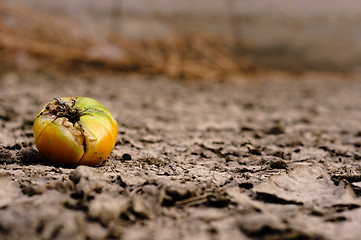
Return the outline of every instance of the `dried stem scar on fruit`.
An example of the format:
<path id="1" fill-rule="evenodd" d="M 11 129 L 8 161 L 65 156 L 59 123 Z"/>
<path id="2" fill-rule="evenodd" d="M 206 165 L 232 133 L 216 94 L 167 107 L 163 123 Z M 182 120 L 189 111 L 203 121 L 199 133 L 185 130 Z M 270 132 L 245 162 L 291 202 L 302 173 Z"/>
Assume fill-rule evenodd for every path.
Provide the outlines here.
<path id="1" fill-rule="evenodd" d="M 34 122 L 33 128 L 35 143 L 40 153 L 47 159 L 56 164 L 63 165 L 85 165 L 94 166 L 98 165 L 108 157 L 114 147 L 116 141 L 118 125 L 108 110 L 101 104 L 93 99 L 85 97 L 63 97 L 47 103 L 37 116 Z"/>

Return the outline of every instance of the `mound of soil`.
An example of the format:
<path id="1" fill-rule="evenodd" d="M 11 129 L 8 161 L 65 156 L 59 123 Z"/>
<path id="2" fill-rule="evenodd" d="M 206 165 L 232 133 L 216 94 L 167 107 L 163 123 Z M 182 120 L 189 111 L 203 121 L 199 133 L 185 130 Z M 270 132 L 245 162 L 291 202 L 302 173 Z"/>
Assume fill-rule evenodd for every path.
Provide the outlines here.
<path id="1" fill-rule="evenodd" d="M 92 77 L 6 74 L 0 80 L 0 239 L 237 239 L 358 239 L 361 234 L 361 175 L 360 171 L 361 149 L 361 82 L 342 76 L 322 74 L 309 74 L 298 77 L 264 77 L 255 81 L 242 81 L 223 83 L 193 81 L 169 81 L 160 78 L 148 79 L 137 76 L 96 76 Z M 35 148 L 32 132 L 32 123 L 38 111 L 53 97 L 86 96 L 96 99 L 108 108 L 120 125 L 116 146 L 108 160 L 98 167 L 80 166 L 74 169 L 50 165 L 41 156 Z"/>

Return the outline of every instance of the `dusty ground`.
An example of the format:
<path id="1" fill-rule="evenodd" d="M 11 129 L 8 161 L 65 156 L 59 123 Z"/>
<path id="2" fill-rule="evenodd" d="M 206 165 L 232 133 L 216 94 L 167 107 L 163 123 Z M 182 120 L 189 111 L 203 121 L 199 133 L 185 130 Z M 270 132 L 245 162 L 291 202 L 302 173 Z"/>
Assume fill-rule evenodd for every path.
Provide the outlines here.
<path id="1" fill-rule="evenodd" d="M 341 76 L 318 74 L 309 74 L 298 77 L 267 77 L 251 82 L 244 81 L 225 83 L 168 81 L 164 79 L 132 76 L 101 76 L 88 77 L 6 74 L 0 79 L 0 239 L 236 239 L 358 239 L 361 234 L 361 176 L 360 171 L 361 149 L 361 81 Z M 74 95 L 90 96 L 103 103 L 113 114 L 119 124 L 119 135 L 115 149 L 104 166 L 94 168 L 82 166 L 72 169 L 48 165 L 37 152 L 32 136 L 32 121 L 42 106 L 53 98 Z M 131 154 L 131 160 L 123 157 L 125 153 Z"/>

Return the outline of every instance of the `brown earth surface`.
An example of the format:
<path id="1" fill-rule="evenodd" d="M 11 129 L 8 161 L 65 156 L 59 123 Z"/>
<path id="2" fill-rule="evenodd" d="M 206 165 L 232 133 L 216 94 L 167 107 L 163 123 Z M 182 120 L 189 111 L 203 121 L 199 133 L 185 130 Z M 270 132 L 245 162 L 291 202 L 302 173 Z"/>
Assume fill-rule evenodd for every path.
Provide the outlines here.
<path id="1" fill-rule="evenodd" d="M 272 75 L 253 80 L 239 80 L 231 82 L 177 81 L 154 77 L 150 79 L 134 75 L 65 76 L 38 74 L 12 74 L 0 76 L 0 239 L 249 239 L 359 239 L 361 235 L 361 175 L 360 171 L 361 149 L 361 82 L 354 76 L 309 73 L 299 76 Z M 54 98 L 66 96 L 87 96 L 96 99 L 108 108 L 119 123 L 118 139 L 114 151 L 101 167 L 80 166 L 74 169 L 55 166 L 46 163 L 37 151 L 33 141 L 32 126 L 34 118 L 43 105 Z"/>

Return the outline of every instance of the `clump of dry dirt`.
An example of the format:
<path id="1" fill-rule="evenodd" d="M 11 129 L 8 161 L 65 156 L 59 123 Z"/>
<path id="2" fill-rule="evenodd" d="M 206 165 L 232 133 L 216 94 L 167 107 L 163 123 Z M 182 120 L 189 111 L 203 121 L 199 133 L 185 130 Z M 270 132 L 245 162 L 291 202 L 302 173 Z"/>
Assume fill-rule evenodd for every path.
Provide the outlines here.
<path id="1" fill-rule="evenodd" d="M 278 77 L 264 77 L 254 82 L 244 81 L 224 83 L 169 81 L 165 79 L 143 79 L 137 76 L 96 76 L 92 77 L 6 74 L 0 80 L 0 239 L 253 239 L 359 239 L 361 219 L 361 176 L 360 172 L 361 146 L 361 97 L 361 82 L 341 76 L 312 74 L 286 79 Z M 97 99 L 111 111 L 119 124 L 119 135 L 114 151 L 102 166 L 94 168 L 83 166 L 72 169 L 48 165 L 35 149 L 32 133 L 32 121 L 43 105 L 54 97 L 87 96 Z"/>

